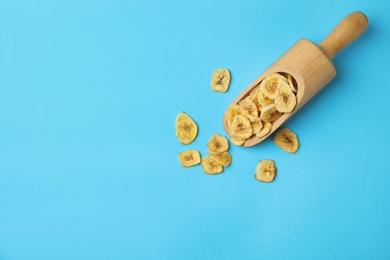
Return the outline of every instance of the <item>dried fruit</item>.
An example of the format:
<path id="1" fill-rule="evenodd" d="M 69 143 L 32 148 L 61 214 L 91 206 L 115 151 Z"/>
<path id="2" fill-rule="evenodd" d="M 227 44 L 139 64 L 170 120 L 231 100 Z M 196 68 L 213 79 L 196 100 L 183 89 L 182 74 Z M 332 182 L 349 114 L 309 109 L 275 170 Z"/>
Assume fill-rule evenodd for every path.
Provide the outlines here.
<path id="1" fill-rule="evenodd" d="M 215 174 L 220 173 L 224 170 L 223 169 L 222 165 L 217 162 L 211 155 L 207 155 L 209 156 L 205 156 L 202 158 L 201 165 L 203 169 L 204 173 L 209 174 Z"/>
<path id="2" fill-rule="evenodd" d="M 296 134 L 291 131 L 290 129 L 286 128 L 282 128 L 273 136 L 273 140 L 275 143 L 277 145 L 282 149 L 286 151 L 291 153 L 295 153 L 298 150 L 299 146 L 299 142 Z"/>
<path id="3" fill-rule="evenodd" d="M 230 127 L 233 120 L 234 116 L 241 114 L 240 106 L 236 104 L 229 105 L 226 112 L 227 122 L 228 126 Z"/>
<path id="4" fill-rule="evenodd" d="M 260 117 L 263 121 L 272 123 L 273 122 L 277 119 L 283 114 L 277 110 L 275 106 L 275 104 L 270 104 L 270 105 L 263 107 L 261 113 Z"/>
<path id="5" fill-rule="evenodd" d="M 297 93 L 296 81 L 295 80 L 289 73 L 287 76 L 287 80 L 290 87 L 293 93 Z"/>
<path id="6" fill-rule="evenodd" d="M 250 99 L 245 99 L 241 101 L 238 104 L 240 108 L 241 112 L 241 114 L 249 118 L 250 117 L 258 117 L 258 112 L 256 104 Z"/>
<path id="7" fill-rule="evenodd" d="M 259 132 L 257 134 L 256 132 L 256 136 L 259 138 L 262 138 L 263 137 L 269 133 L 272 127 L 272 123 L 267 122 L 263 122 L 263 126 Z"/>
<path id="8" fill-rule="evenodd" d="M 178 153 L 178 159 L 182 166 L 184 167 L 188 167 L 196 165 L 200 163 L 201 161 L 200 155 L 199 151 L 195 150 L 192 150 L 188 149 L 190 150 L 185 150 L 181 152 Z"/>
<path id="9" fill-rule="evenodd" d="M 211 79 L 211 89 L 214 91 L 221 92 L 225 92 L 228 90 L 230 82 L 230 73 L 228 69 L 224 68 L 220 68 L 213 71 Z"/>
<path id="10" fill-rule="evenodd" d="M 214 155 L 210 155 L 215 159 L 215 161 L 225 167 L 231 164 L 232 158 L 228 151 L 226 151 L 219 154 Z"/>
<path id="11" fill-rule="evenodd" d="M 285 113 L 293 112 L 297 102 L 295 94 L 297 90 L 297 84 L 295 79 L 290 74 L 283 72 L 273 73 L 266 77 L 250 91 L 248 95 L 239 101 L 238 104 L 233 104 L 229 106 L 226 112 L 227 126 L 228 127 L 227 132 L 229 133 L 232 143 L 236 145 L 243 145 L 247 139 L 255 135 L 259 138 L 261 138 L 268 135 L 272 129 L 272 123 Z M 249 123 L 252 129 L 249 129 L 248 121 Z"/>
<path id="12" fill-rule="evenodd" d="M 253 117 L 251 118 L 250 119 L 250 123 L 252 127 L 252 130 L 253 134 L 257 134 L 262 128 L 262 122 L 260 118 L 258 117 Z"/>
<path id="13" fill-rule="evenodd" d="M 257 165 L 255 173 L 255 179 L 260 181 L 263 182 L 272 182 L 274 179 L 276 175 L 276 169 L 275 164 L 273 160 L 263 159 L 265 160 L 260 160 L 258 164 Z"/>
<path id="14" fill-rule="evenodd" d="M 280 81 L 278 85 L 277 91 L 277 95 L 275 99 L 275 106 L 278 111 L 284 113 L 288 113 L 292 111 L 295 108 L 296 104 L 296 97 L 294 93 L 292 91 L 288 83 L 283 81 Z"/>
<path id="15" fill-rule="evenodd" d="M 234 137 L 240 138 L 241 139 L 245 139 L 249 138 L 252 134 L 253 132 L 252 127 L 248 118 L 247 118 L 243 115 L 238 115 L 234 117 L 231 125 L 231 129 L 230 129 Z"/>
<path id="16" fill-rule="evenodd" d="M 246 138 L 240 138 L 232 136 L 230 137 L 230 141 L 234 144 L 238 146 L 241 146 L 246 140 Z"/>
<path id="17" fill-rule="evenodd" d="M 229 149 L 229 145 L 228 140 L 224 136 L 217 134 L 212 134 L 212 135 L 207 144 L 207 148 L 209 153 L 212 154 L 219 154 Z"/>
<path id="18" fill-rule="evenodd" d="M 278 73 L 274 73 L 269 75 L 261 82 L 260 87 L 261 90 L 265 95 L 266 96 L 271 99 L 275 99 L 275 98 L 277 94 L 276 92 L 279 81 L 281 81 L 282 80 L 287 82 L 287 79 Z"/>
<path id="19" fill-rule="evenodd" d="M 198 128 L 196 123 L 195 122 L 190 116 L 183 112 L 180 112 L 177 116 L 175 121 L 175 125 L 176 135 L 181 143 L 184 144 L 188 144 L 192 142 L 193 142 L 196 137 L 198 132 Z"/>

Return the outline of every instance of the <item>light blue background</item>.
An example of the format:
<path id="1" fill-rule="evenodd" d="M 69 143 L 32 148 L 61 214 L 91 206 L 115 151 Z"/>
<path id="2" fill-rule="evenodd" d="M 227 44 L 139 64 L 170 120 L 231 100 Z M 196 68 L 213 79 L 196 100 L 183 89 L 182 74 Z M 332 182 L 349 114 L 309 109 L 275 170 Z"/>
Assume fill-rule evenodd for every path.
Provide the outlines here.
<path id="1" fill-rule="evenodd" d="M 389 67 L 390 53 L 390 2 L 386 0 L 270 1 L 158 1 L 0 0 L 0 260 L 42 259 L 390 259 L 390 220 L 390 124 L 389 120 L 390 100 Z M 189 148 L 198 149 L 202 155 L 207 155 L 206 142 L 213 132 L 224 134 L 220 120 L 225 108 L 238 93 L 297 40 L 304 37 L 319 43 L 346 13 L 362 10 L 369 17 L 369 27 L 363 35 L 334 57 L 337 77 L 285 124 L 298 134 L 301 146 L 294 156 L 279 149 L 270 139 L 253 148 L 231 147 L 233 162 L 222 174 L 214 176 L 204 175 L 200 165 L 184 170 L 177 160 L 177 152 Z M 188 112 L 200 126 L 196 141 L 187 146 L 179 144 L 174 131 L 174 119 L 180 111 Z M 277 179 L 269 185 L 255 181 L 252 174 L 259 159 L 274 159 L 278 169 Z M 217 67 L 228 67 L 233 75 L 228 93 L 211 92 L 209 85 L 211 73 Z"/>

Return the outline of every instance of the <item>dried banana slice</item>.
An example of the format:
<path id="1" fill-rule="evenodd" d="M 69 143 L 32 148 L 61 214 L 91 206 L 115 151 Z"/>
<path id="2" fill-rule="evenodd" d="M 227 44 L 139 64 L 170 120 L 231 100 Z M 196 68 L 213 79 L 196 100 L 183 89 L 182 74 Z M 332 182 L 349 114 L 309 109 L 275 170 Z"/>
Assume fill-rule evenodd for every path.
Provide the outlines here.
<path id="1" fill-rule="evenodd" d="M 224 68 L 220 68 L 213 71 L 211 79 L 211 89 L 214 91 L 221 92 L 225 92 L 228 90 L 230 82 L 230 73 L 228 69 Z"/>
<path id="2" fill-rule="evenodd" d="M 228 140 L 224 136 L 217 134 L 212 134 L 212 135 L 208 142 L 207 143 L 207 148 L 209 153 L 212 154 L 219 154 L 229 149 L 229 145 Z"/>
<path id="3" fill-rule="evenodd" d="M 247 117 L 258 117 L 258 112 L 256 104 L 250 99 L 244 99 L 238 103 L 239 107 L 240 107 L 241 113 L 242 114 Z"/>
<path id="4" fill-rule="evenodd" d="M 231 124 L 233 120 L 234 116 L 241 114 L 241 110 L 239 105 L 235 104 L 232 104 L 228 106 L 226 113 L 227 123 L 230 129 Z"/>
<path id="5" fill-rule="evenodd" d="M 262 126 L 262 122 L 260 118 L 258 117 L 254 117 L 252 118 L 248 118 L 250 119 L 250 123 L 252 127 L 252 130 L 253 134 L 257 134 L 261 130 L 263 125 Z"/>
<path id="6" fill-rule="evenodd" d="M 283 114 L 277 110 L 275 106 L 275 104 L 270 104 L 270 105 L 263 107 L 261 113 L 260 117 L 263 121 L 272 123 L 273 122 L 277 119 Z"/>
<path id="7" fill-rule="evenodd" d="M 193 142 L 197 135 L 198 131 L 198 126 L 190 116 L 183 112 L 180 112 L 177 116 L 175 121 L 175 125 L 176 135 L 181 143 L 184 144 L 188 144 L 192 142 Z"/>
<path id="8" fill-rule="evenodd" d="M 244 138 L 240 138 L 232 136 L 231 138 L 230 136 L 230 141 L 234 144 L 238 146 L 240 146 L 248 139 Z"/>
<path id="9" fill-rule="evenodd" d="M 269 133 L 272 127 L 272 123 L 267 122 L 263 122 L 263 126 L 259 132 L 255 135 L 259 138 L 263 137 Z"/>
<path id="10" fill-rule="evenodd" d="M 218 163 L 225 167 L 230 165 L 231 161 L 232 163 L 232 158 L 228 151 L 226 151 L 219 154 L 213 155 L 211 155 L 217 163 Z"/>
<path id="11" fill-rule="evenodd" d="M 289 73 L 287 76 L 287 80 L 290 87 L 292 91 L 292 92 L 296 94 L 297 93 L 297 89 L 296 85 L 297 85 L 295 80 Z"/>
<path id="12" fill-rule="evenodd" d="M 274 179 L 276 175 L 276 169 L 275 164 L 273 160 L 269 160 L 263 159 L 265 160 L 260 160 L 258 164 L 257 165 L 255 173 L 255 179 L 260 181 L 263 182 L 272 182 Z"/>
<path id="13" fill-rule="evenodd" d="M 258 94 L 260 93 L 256 93 L 254 94 L 253 94 L 247 97 L 246 99 L 250 100 L 251 101 L 255 104 L 258 111 L 261 111 L 262 106 L 259 101 Z"/>
<path id="14" fill-rule="evenodd" d="M 223 170 L 223 166 L 216 161 L 211 155 L 207 155 L 209 156 L 205 156 L 202 158 L 201 165 L 203 169 L 204 173 L 209 174 L 214 174 L 221 173 Z"/>
<path id="15" fill-rule="evenodd" d="M 286 128 L 281 128 L 273 137 L 273 139 L 274 143 L 282 149 L 290 153 L 294 153 L 298 150 L 299 146 L 299 142 L 296 134 L 291 131 L 290 129 Z"/>
<path id="16" fill-rule="evenodd" d="M 283 81 L 287 82 L 287 79 L 281 75 L 277 73 L 274 73 L 269 75 L 261 82 L 260 87 L 261 91 L 269 98 L 274 100 L 277 94 L 276 92 L 279 81 Z"/>
<path id="17" fill-rule="evenodd" d="M 188 149 L 190 150 L 185 150 L 181 152 L 178 153 L 178 159 L 182 166 L 184 167 L 188 167 L 196 165 L 200 163 L 201 161 L 200 154 L 198 150 L 192 150 Z"/>
<path id="18" fill-rule="evenodd" d="M 248 118 L 247 118 L 243 115 L 238 115 L 234 117 L 232 122 L 231 129 L 230 129 L 233 136 L 238 138 L 240 139 L 244 139 L 249 138 L 252 134 L 253 132 L 252 127 Z"/>
<path id="19" fill-rule="evenodd" d="M 258 101 L 262 106 L 266 106 L 270 104 L 273 104 L 274 102 L 274 100 L 269 98 L 261 91 L 259 91 L 258 96 Z"/>
<path id="20" fill-rule="evenodd" d="M 275 106 L 278 111 L 283 113 L 287 113 L 292 112 L 296 105 L 296 97 L 294 93 L 292 91 L 288 83 L 283 81 L 280 81 L 278 85 L 277 91 L 277 95 L 275 99 Z"/>

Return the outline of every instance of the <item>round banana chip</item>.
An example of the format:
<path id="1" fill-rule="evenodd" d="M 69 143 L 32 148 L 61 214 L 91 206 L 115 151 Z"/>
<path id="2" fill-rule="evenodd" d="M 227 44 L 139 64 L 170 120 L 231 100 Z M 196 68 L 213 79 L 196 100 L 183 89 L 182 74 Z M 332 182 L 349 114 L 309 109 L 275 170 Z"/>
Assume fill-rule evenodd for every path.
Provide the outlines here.
<path id="1" fill-rule="evenodd" d="M 250 122 L 252 127 L 252 130 L 253 134 L 257 134 L 261 130 L 263 125 L 262 126 L 262 122 L 261 119 L 257 117 L 252 117 L 254 118 L 250 118 Z"/>
<path id="2" fill-rule="evenodd" d="M 239 105 L 235 104 L 231 104 L 233 105 L 229 105 L 226 112 L 227 123 L 229 127 L 230 127 L 233 120 L 234 116 L 241 114 L 241 111 Z"/>
<path id="3" fill-rule="evenodd" d="M 263 126 L 259 132 L 257 134 L 256 132 L 256 136 L 259 138 L 262 138 L 263 137 L 269 133 L 272 127 L 272 123 L 267 122 L 263 122 Z"/>
<path id="4" fill-rule="evenodd" d="M 274 103 L 274 100 L 269 98 L 261 91 L 259 91 L 258 96 L 258 101 L 263 107 Z"/>
<path id="5" fill-rule="evenodd" d="M 230 136 L 230 139 L 231 143 L 236 144 L 234 145 L 240 146 L 248 139 L 244 138 L 240 138 L 232 136 L 231 138 Z"/>
<path id="6" fill-rule="evenodd" d="M 231 129 L 230 129 L 234 137 L 236 137 L 240 139 L 245 139 L 251 137 L 251 136 L 253 132 L 252 127 L 248 118 L 247 118 L 243 115 L 238 115 L 234 117 L 232 122 Z"/>
<path id="7" fill-rule="evenodd" d="M 207 144 L 207 148 L 209 153 L 212 154 L 219 154 L 229 149 L 229 145 L 228 140 L 224 136 L 217 134 L 212 134 L 212 135 Z"/>
<path id="8" fill-rule="evenodd" d="M 276 169 L 275 164 L 273 160 L 269 160 L 263 159 L 265 160 L 260 160 L 258 164 L 257 165 L 255 173 L 255 179 L 262 182 L 272 182 L 274 179 L 276 175 Z"/>
<path id="9" fill-rule="evenodd" d="M 296 97 L 294 93 L 292 91 L 288 83 L 283 81 L 280 81 L 278 85 L 277 91 L 277 95 L 275 99 L 275 106 L 278 111 L 283 113 L 287 113 L 292 112 L 296 105 Z"/>
<path id="10" fill-rule="evenodd" d="M 184 144 L 188 144 L 192 142 L 193 142 L 196 137 L 198 132 L 198 128 L 197 125 L 192 118 L 185 113 L 184 112 L 180 112 L 177 116 L 175 121 L 175 125 L 176 135 L 181 143 Z"/>
<path id="11" fill-rule="evenodd" d="M 214 155 L 210 155 L 215 159 L 215 161 L 225 167 L 230 165 L 231 161 L 232 163 L 232 158 L 228 151 L 226 151 L 219 154 Z"/>
<path id="12" fill-rule="evenodd" d="M 263 107 L 261 113 L 260 117 L 263 121 L 272 123 L 273 122 L 277 119 L 283 114 L 277 110 L 275 106 L 275 104 L 270 104 L 270 105 Z"/>
<path id="13" fill-rule="evenodd" d="M 214 174 L 221 173 L 223 170 L 223 166 L 216 161 L 211 155 L 207 155 L 209 156 L 205 156 L 202 158 L 201 165 L 203 169 L 204 173 L 209 174 Z"/>
<path id="14" fill-rule="evenodd" d="M 221 92 L 225 92 L 228 90 L 230 82 L 230 73 L 228 69 L 224 68 L 220 68 L 213 71 L 211 79 L 211 89 L 214 91 Z"/>
<path id="15" fill-rule="evenodd" d="M 261 82 L 260 87 L 261 91 L 269 98 L 274 100 L 277 94 L 276 92 L 279 81 L 281 81 L 282 80 L 287 82 L 287 79 L 281 75 L 277 73 L 273 73 L 268 76 Z"/>
<path id="16" fill-rule="evenodd" d="M 288 83 L 293 93 L 297 93 L 297 84 L 294 78 L 289 74 L 287 76 Z"/>
<path id="17" fill-rule="evenodd" d="M 258 112 L 256 104 L 250 99 L 243 99 L 245 100 L 241 100 L 238 104 L 241 110 L 241 114 L 242 114 L 247 117 L 258 117 Z"/>
<path id="18" fill-rule="evenodd" d="M 281 128 L 273 137 L 273 139 L 274 143 L 282 149 L 290 153 L 294 153 L 298 150 L 299 146 L 299 142 L 296 134 L 291 131 L 290 129 L 286 128 Z"/>
<path id="19" fill-rule="evenodd" d="M 199 151 L 195 150 L 192 150 L 188 149 L 190 150 L 185 150 L 181 152 L 178 153 L 178 159 L 182 166 L 184 167 L 188 167 L 196 165 L 200 163 L 201 161 L 200 155 Z"/>

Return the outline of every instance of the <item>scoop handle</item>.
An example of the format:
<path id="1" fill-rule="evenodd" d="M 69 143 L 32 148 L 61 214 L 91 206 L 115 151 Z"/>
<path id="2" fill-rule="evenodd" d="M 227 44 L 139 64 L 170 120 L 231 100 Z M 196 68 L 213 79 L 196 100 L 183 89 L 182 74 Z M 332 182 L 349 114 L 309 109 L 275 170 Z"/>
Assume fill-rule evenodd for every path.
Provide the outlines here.
<path id="1" fill-rule="evenodd" d="M 368 24 L 368 20 L 365 14 L 359 11 L 356 11 L 349 14 L 340 21 L 334 28 L 319 44 L 329 58 L 332 59 L 335 54 L 350 43 L 360 35 L 366 28 Z"/>

